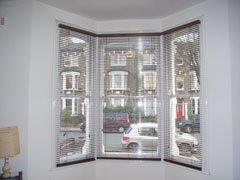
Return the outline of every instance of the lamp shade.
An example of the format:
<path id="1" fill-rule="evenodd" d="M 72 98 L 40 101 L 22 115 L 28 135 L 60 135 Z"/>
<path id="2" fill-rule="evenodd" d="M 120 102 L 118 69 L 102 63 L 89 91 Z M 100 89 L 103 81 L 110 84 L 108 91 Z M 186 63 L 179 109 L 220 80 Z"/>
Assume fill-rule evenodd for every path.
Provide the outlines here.
<path id="1" fill-rule="evenodd" d="M 14 127 L 12 127 L 0 128 L 0 158 L 3 158 L 12 157 L 20 153 L 19 138 L 18 127 L 16 126 Z"/>

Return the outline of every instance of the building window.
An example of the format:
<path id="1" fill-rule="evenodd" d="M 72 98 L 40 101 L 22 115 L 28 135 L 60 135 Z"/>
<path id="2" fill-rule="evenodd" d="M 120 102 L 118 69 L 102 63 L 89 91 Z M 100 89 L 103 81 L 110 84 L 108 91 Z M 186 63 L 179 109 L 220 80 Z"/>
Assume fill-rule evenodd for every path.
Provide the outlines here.
<path id="1" fill-rule="evenodd" d="M 59 57 L 58 70 L 57 74 L 59 79 L 58 81 L 57 92 L 58 96 L 56 100 L 59 114 L 56 117 L 57 146 L 56 159 L 56 167 L 87 161 L 94 160 L 95 154 L 93 151 L 94 147 L 93 145 L 94 139 L 94 128 L 92 116 L 93 109 L 90 103 L 90 99 L 92 87 L 92 80 L 91 75 L 92 69 L 91 63 L 88 59 L 93 59 L 93 54 L 95 54 L 95 38 L 76 32 L 62 28 L 59 28 L 59 54 L 63 55 Z M 81 57 L 81 66 L 80 63 L 80 51 L 85 55 Z M 80 71 L 81 75 L 81 82 L 80 79 Z M 80 87 L 81 85 L 81 91 L 79 91 Z M 70 71 L 68 70 L 72 67 Z M 71 130 L 75 129 L 75 131 Z"/>
<path id="2" fill-rule="evenodd" d="M 65 90 L 77 90 L 78 88 L 78 84 L 80 73 L 76 72 L 63 72 L 62 75 L 62 89 Z"/>
<path id="3" fill-rule="evenodd" d="M 136 38 L 126 37 L 113 38 L 109 37 L 99 39 L 99 46 L 102 51 L 100 55 L 100 64 L 101 64 L 99 77 L 100 97 L 102 97 L 102 105 L 100 109 L 102 116 L 100 123 L 99 135 L 100 139 L 99 144 L 98 158 L 122 158 L 126 159 L 137 158 L 141 159 L 152 158 L 156 160 L 160 160 L 160 150 L 158 133 L 157 108 L 157 98 L 154 96 L 158 96 L 157 92 L 152 93 L 152 91 L 143 91 L 143 89 L 152 90 L 156 89 L 156 77 L 155 66 L 147 66 L 143 68 L 143 63 L 146 65 L 154 65 L 158 66 L 159 59 L 155 61 L 155 56 L 152 52 L 160 52 L 160 36 L 149 36 Z M 108 56 L 103 56 L 108 53 L 110 49 L 118 49 L 119 52 L 123 51 L 128 53 L 127 66 L 117 67 L 113 68 L 109 61 Z M 145 47 L 151 47 L 151 51 L 143 49 Z M 125 44 L 129 44 L 129 47 L 126 48 Z M 143 135 L 146 140 L 142 141 Z M 135 140 L 134 142 L 134 136 L 137 136 Z M 108 91 L 112 89 L 116 91 Z M 145 54 L 143 59 L 143 54 Z"/>
<path id="4" fill-rule="evenodd" d="M 180 91 L 181 89 L 181 91 L 184 90 L 184 78 L 182 77 L 176 77 L 176 90 Z"/>
<path id="5" fill-rule="evenodd" d="M 124 104 L 124 98 L 112 98 L 112 102 L 111 103 L 113 107 L 115 107 L 122 106 L 123 108 Z"/>
<path id="6" fill-rule="evenodd" d="M 70 56 L 66 56 L 62 57 L 64 58 L 64 66 L 66 67 L 79 66 L 79 56 L 75 55 L 68 55 Z"/>
<path id="7" fill-rule="evenodd" d="M 77 45 L 72 49 L 77 49 L 85 54 L 83 66 L 77 68 L 76 72 L 70 72 L 67 67 L 60 64 L 58 74 L 62 80 L 59 86 L 59 97 L 62 101 L 61 110 L 68 113 L 61 113 L 59 120 L 60 127 L 58 131 L 58 142 L 57 165 L 79 160 L 85 161 L 97 158 L 137 159 L 151 159 L 158 160 L 162 157 L 166 161 L 197 169 L 202 169 L 202 132 L 200 127 L 202 114 L 200 116 L 200 99 L 201 99 L 199 74 L 200 70 L 200 38 L 199 24 L 195 23 L 170 31 L 161 36 L 127 37 L 98 37 L 98 46 L 101 51 L 93 52 L 89 50 L 95 49 L 95 38 L 60 28 L 60 36 L 78 37 L 84 41 L 70 44 Z M 74 127 L 76 122 L 82 122 L 76 127 L 80 127 L 80 133 L 66 135 L 60 133 L 66 131 L 66 127 Z M 61 89 L 72 89 L 77 88 L 80 75 L 83 71 L 85 80 L 81 84 L 86 91 L 61 91 Z M 66 42 L 62 42 L 60 37 L 60 51 L 71 51 Z M 113 49 L 118 49 L 120 53 L 116 52 L 111 55 L 113 57 L 105 56 Z M 123 52 L 129 52 L 128 63 L 126 67 L 126 58 Z M 159 89 L 153 93 L 142 89 L 151 90 L 155 89 Z M 94 138 L 97 131 L 97 145 Z M 191 91 L 197 87 L 199 91 Z M 197 78 L 198 86 L 194 85 Z M 67 66 L 71 64 L 68 59 Z M 152 64 L 156 66 L 143 66 Z M 100 58 L 95 59 L 95 55 Z M 151 47 L 151 53 L 148 52 Z M 197 123 L 193 124 L 196 119 Z M 95 145 L 98 149 L 96 152 Z"/>
<path id="8" fill-rule="evenodd" d="M 119 54 L 112 54 L 110 55 L 111 61 L 111 66 L 125 66 L 126 64 L 126 55 L 122 53 L 117 53 Z"/>
<path id="9" fill-rule="evenodd" d="M 147 116 L 155 116 L 156 114 L 156 99 L 152 98 L 145 98 L 144 101 L 144 115 Z"/>
<path id="10" fill-rule="evenodd" d="M 71 99 L 64 97 L 60 99 L 62 99 L 62 111 L 64 111 L 66 109 L 68 113 L 70 113 L 72 116 L 80 114 L 79 113 L 79 109 L 78 111 L 79 105 L 78 106 L 79 102 L 79 99 L 77 98 L 69 98 Z"/>
<path id="11" fill-rule="evenodd" d="M 182 56 L 177 53 L 176 55 L 175 62 L 176 60 L 176 65 L 181 66 L 179 65 L 184 65 L 184 60 Z"/>
<path id="12" fill-rule="evenodd" d="M 165 75 L 162 90 L 165 92 L 164 97 L 167 99 L 164 123 L 165 125 L 164 137 L 165 141 L 164 148 L 165 150 L 164 157 L 166 161 L 174 162 L 198 169 L 201 169 L 202 165 L 202 159 L 201 155 L 202 147 L 201 132 L 200 123 L 201 119 L 196 120 L 196 116 L 199 112 L 198 102 L 200 99 L 200 86 L 196 83 L 197 80 L 195 72 L 200 72 L 200 58 L 198 58 L 200 51 L 199 25 L 192 25 L 194 26 L 187 27 L 178 31 L 164 35 L 163 40 L 165 46 L 164 53 L 165 51 L 164 63 L 166 64 Z M 183 99 L 185 103 L 179 104 L 179 99 Z M 184 119 L 180 118 L 183 114 L 179 112 L 184 112 Z M 178 65 L 181 65 L 181 72 L 179 69 Z M 192 89 L 198 89 L 198 91 L 192 91 Z M 188 140 L 184 137 L 188 136 Z"/>
<path id="13" fill-rule="evenodd" d="M 194 71 L 190 72 L 191 84 L 191 90 L 199 90 L 200 88 L 200 86 L 198 80 L 198 76 L 197 78 L 196 73 L 197 72 Z"/>
<path id="14" fill-rule="evenodd" d="M 156 63 L 156 59 L 155 54 L 151 53 L 144 53 L 143 56 L 143 65 L 155 65 Z"/>
<path id="15" fill-rule="evenodd" d="M 109 73 L 110 81 L 110 90 L 126 90 L 127 88 L 127 77 L 128 73 L 123 71 L 113 71 L 115 72 L 111 72 Z"/>
<path id="16" fill-rule="evenodd" d="M 156 86 L 156 72 L 144 72 L 143 75 L 144 85 L 144 89 L 147 90 L 155 90 Z"/>

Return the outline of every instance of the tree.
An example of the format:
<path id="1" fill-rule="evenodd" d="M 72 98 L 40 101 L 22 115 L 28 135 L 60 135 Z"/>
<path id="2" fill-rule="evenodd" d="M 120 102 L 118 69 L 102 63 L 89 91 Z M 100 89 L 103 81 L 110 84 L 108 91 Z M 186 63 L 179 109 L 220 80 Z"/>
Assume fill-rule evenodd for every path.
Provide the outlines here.
<path id="1" fill-rule="evenodd" d="M 70 112 L 66 109 L 62 110 L 61 109 L 60 116 L 60 120 L 64 122 L 71 122 L 72 121 L 72 117 Z"/>
<path id="2" fill-rule="evenodd" d="M 192 29 L 189 29 L 189 32 L 177 37 L 174 43 L 176 46 L 176 50 L 179 57 L 188 65 L 189 65 L 191 71 L 194 71 L 196 75 L 199 86 L 200 84 L 200 54 L 199 49 L 200 43 L 199 45 L 200 39 L 198 38 L 200 38 L 199 34 L 194 32 Z"/>
<path id="3" fill-rule="evenodd" d="M 104 113 L 128 113 L 129 117 L 131 118 L 135 118 L 136 114 L 136 111 L 134 107 L 130 105 L 125 105 L 125 106 L 109 107 L 105 107 L 103 110 Z"/>

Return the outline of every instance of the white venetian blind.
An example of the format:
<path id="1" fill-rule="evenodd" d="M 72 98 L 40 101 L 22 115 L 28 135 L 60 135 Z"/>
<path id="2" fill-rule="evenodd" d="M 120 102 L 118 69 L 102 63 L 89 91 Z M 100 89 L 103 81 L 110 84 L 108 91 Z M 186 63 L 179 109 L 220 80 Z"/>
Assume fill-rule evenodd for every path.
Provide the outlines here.
<path id="1" fill-rule="evenodd" d="M 163 85 L 164 111 L 164 153 L 164 159 L 167 161 L 172 162 L 201 170 L 202 164 L 202 152 L 201 119 L 202 115 L 201 106 L 201 92 L 200 84 L 201 86 L 200 61 L 200 42 L 199 23 L 174 32 L 169 33 L 163 36 L 164 52 L 164 57 L 162 70 L 164 75 Z"/>
<path id="2" fill-rule="evenodd" d="M 63 28 L 59 24 L 59 45 L 58 68 L 58 96 L 57 103 L 58 101 L 57 130 L 57 148 L 56 165 L 61 166 L 84 161 L 94 160 L 94 141 L 93 105 L 93 100 L 91 92 L 92 88 L 92 80 L 93 78 L 92 73 L 93 59 L 95 59 L 95 38 L 84 34 Z"/>
<path id="3" fill-rule="evenodd" d="M 152 36 L 132 37 L 128 37 L 105 37 L 99 38 L 98 54 L 99 58 L 99 76 L 97 80 L 100 89 L 98 101 L 99 106 L 98 127 L 99 137 L 97 142 L 98 148 L 98 158 L 129 159 L 160 159 L 160 141 L 159 110 L 158 103 L 160 86 L 156 84 L 156 79 L 160 79 L 160 69 L 159 65 L 160 59 L 160 36 Z"/>

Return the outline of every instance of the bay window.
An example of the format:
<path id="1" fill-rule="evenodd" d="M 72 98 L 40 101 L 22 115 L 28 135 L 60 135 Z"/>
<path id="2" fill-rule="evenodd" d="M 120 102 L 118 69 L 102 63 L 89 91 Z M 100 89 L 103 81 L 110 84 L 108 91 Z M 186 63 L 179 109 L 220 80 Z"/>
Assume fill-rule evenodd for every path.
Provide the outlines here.
<path id="1" fill-rule="evenodd" d="M 200 66 L 200 21 L 195 22 L 161 33 L 99 35 L 88 32 L 86 36 L 84 31 L 60 24 L 60 41 L 59 54 L 70 53 L 63 59 L 59 55 L 59 100 L 61 99 L 60 111 L 58 135 L 57 164 L 60 165 L 79 160 L 96 159 L 129 159 L 158 160 L 170 162 L 197 169 L 202 169 L 202 133 L 201 124 L 202 118 L 201 101 L 202 101 L 200 84 L 202 76 Z M 76 38 L 81 41 L 63 41 L 67 36 Z M 81 127 L 73 133 L 67 133 L 66 131 L 77 127 Z M 71 55 L 74 51 L 81 52 L 82 56 L 75 56 Z M 95 142 L 95 132 L 98 136 Z M 78 91 L 70 91 L 70 90 L 82 89 Z"/>

